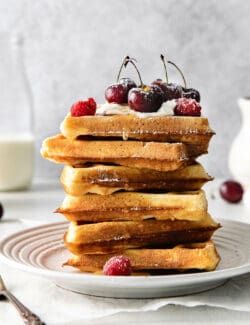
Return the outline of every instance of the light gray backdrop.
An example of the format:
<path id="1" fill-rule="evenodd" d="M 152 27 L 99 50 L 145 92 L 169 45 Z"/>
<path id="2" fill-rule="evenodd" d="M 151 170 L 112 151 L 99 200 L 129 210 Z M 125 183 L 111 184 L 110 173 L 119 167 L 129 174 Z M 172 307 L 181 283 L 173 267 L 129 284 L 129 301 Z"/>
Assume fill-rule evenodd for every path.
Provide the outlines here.
<path id="1" fill-rule="evenodd" d="M 217 134 L 211 142 L 209 154 L 202 159 L 210 174 L 214 176 L 228 176 L 227 158 L 231 143 L 240 128 L 241 120 L 236 101 L 238 97 L 250 94 L 250 2 L 245 0 L 214 0 L 210 1 L 194 0 L 85 0 L 42 0 L 38 1 L 26 0 L 0 0 L 0 31 L 5 30 L 21 32 L 26 40 L 24 49 L 27 71 L 35 101 L 36 169 L 36 177 L 57 177 L 62 168 L 40 158 L 39 151 L 42 139 L 59 132 L 59 125 L 72 103 L 82 98 L 93 96 L 101 103 L 104 99 L 103 93 L 106 87 L 114 81 L 122 57 L 126 54 L 136 57 L 145 82 L 149 82 L 158 77 L 164 77 L 159 57 L 160 52 L 165 54 L 183 69 L 189 86 L 198 88 L 201 92 L 203 112 L 210 120 L 210 124 Z M 173 82 L 180 79 L 171 68 L 169 73 Z M 130 75 L 137 79 L 132 71 Z"/>

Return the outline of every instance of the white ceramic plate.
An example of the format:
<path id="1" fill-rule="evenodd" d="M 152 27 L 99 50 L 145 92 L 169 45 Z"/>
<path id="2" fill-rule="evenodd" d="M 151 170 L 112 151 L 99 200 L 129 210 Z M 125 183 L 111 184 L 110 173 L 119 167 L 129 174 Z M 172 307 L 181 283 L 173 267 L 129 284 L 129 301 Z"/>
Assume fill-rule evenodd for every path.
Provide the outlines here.
<path id="1" fill-rule="evenodd" d="M 213 238 L 215 241 L 221 260 L 217 270 L 210 272 L 202 272 L 190 274 L 167 275 L 155 276 L 105 276 L 86 273 L 81 273 L 70 267 L 61 267 L 62 263 L 66 261 L 70 254 L 66 249 L 63 242 L 62 237 L 69 224 L 65 222 L 61 223 L 56 223 L 28 229 L 11 235 L 0 243 L 0 256 L 1 260 L 10 266 L 48 278 L 54 281 L 57 285 L 70 290 L 86 294 L 109 297 L 130 298 L 142 298 L 175 296 L 200 292 L 217 287 L 230 278 L 239 275 L 250 272 L 250 225 L 244 223 L 221 220 L 222 228 L 217 231 Z"/>

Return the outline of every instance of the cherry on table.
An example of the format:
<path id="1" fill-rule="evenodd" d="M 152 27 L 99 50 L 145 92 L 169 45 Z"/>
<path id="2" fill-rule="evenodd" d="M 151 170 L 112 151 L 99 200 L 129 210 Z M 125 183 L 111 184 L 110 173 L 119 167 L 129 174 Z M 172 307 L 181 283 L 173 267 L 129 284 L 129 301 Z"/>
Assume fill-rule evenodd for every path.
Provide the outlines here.
<path id="1" fill-rule="evenodd" d="M 239 182 L 232 180 L 228 180 L 221 184 L 220 189 L 220 194 L 223 199 L 231 203 L 237 203 L 241 201 L 243 196 L 244 191 L 242 186 Z"/>

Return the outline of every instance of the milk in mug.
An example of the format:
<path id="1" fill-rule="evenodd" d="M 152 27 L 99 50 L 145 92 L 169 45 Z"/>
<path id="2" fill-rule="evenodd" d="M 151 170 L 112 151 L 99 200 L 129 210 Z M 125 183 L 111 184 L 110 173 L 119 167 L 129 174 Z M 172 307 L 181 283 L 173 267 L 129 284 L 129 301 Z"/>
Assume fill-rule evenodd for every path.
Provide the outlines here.
<path id="1" fill-rule="evenodd" d="M 0 134 L 0 191 L 19 190 L 26 188 L 30 185 L 32 179 L 34 167 L 34 137 L 30 134 L 19 134 L 13 135 L 3 134 L 5 135 Z"/>

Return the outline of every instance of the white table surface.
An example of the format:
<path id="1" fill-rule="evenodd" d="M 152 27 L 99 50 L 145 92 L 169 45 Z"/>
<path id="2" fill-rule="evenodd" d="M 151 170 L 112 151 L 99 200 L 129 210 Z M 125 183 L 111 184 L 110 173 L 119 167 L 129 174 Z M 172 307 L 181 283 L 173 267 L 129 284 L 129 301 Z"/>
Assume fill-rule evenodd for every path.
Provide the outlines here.
<path id="1" fill-rule="evenodd" d="M 0 239 L 14 232 L 28 227 L 32 227 L 44 223 L 60 221 L 65 221 L 62 216 L 52 213 L 60 204 L 64 197 L 64 193 L 58 181 L 53 182 L 37 181 L 32 186 L 30 190 L 22 192 L 0 192 L 0 202 L 3 204 L 5 211 L 4 217 L 0 223 Z M 146 312 L 140 312 L 120 313 L 99 319 L 85 321 L 84 324 L 192 324 L 212 324 L 250 324 L 250 313 L 246 312 L 238 312 L 221 308 L 214 308 L 205 306 L 188 308 L 189 307 L 169 305 L 156 311 Z M 218 193 L 218 187 L 222 180 L 216 180 L 205 186 L 208 201 L 209 211 L 214 218 L 218 217 L 240 221 L 244 221 L 250 223 L 250 212 L 243 203 L 237 204 L 228 204 L 221 199 Z M 21 271 L 15 270 L 10 270 L 0 262 L 0 273 L 3 277 L 12 293 L 18 295 L 20 288 L 25 290 L 26 283 L 21 284 L 17 281 Z M 22 324 L 20 317 L 10 303 L 4 301 L 0 301 L 0 325 L 10 324 L 11 325 L 17 325 Z M 31 296 L 25 303 L 30 309 L 37 312 L 41 318 L 46 317 L 37 311 L 36 298 L 41 303 L 47 304 L 52 297 L 42 297 L 37 291 L 34 295 L 36 299 Z M 35 281 L 45 281 L 29 274 L 30 280 Z M 57 324 L 49 321 L 49 315 L 46 315 L 47 324 Z M 82 324 L 84 323 L 73 321 L 64 324 Z M 70 308 L 67 306 L 62 306 L 62 308 Z"/>

